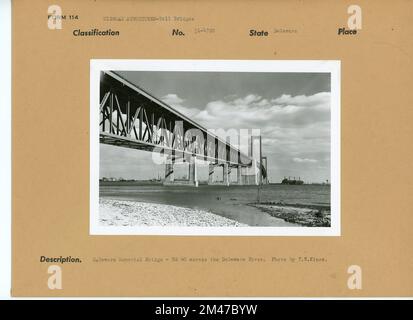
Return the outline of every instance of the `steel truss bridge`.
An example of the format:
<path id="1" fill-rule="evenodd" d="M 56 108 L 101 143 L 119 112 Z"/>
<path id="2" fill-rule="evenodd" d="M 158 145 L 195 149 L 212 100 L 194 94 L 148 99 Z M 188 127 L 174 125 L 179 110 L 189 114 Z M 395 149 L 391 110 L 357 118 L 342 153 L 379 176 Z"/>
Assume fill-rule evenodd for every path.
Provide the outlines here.
<path id="1" fill-rule="evenodd" d="M 253 137 L 250 138 L 251 142 L 250 156 L 243 153 L 238 148 L 223 140 L 213 133 L 167 104 L 161 101 L 146 91 L 128 81 L 113 71 L 102 71 L 100 79 L 100 143 L 164 154 L 168 160 L 165 166 L 165 177 L 164 184 L 183 184 L 198 185 L 196 166 L 196 159 L 209 162 L 209 184 L 230 184 L 229 174 L 233 168 L 237 168 L 237 184 L 257 184 L 267 177 L 267 163 L 266 158 L 261 156 L 261 161 L 252 156 Z M 174 164 L 179 162 L 189 162 L 189 178 L 186 182 L 173 179 Z M 223 166 L 223 181 L 213 181 L 214 169 L 218 166 Z"/>

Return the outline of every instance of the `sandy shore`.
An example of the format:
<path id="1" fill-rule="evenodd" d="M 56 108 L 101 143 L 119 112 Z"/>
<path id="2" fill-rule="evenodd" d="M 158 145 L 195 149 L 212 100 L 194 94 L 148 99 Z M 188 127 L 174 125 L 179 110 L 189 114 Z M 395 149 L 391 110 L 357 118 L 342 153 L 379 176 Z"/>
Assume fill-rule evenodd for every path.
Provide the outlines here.
<path id="1" fill-rule="evenodd" d="M 119 200 L 114 200 L 101 198 L 99 201 L 99 213 L 100 223 L 104 226 L 186 226 L 209 227 L 241 227 L 247 225 L 206 211 L 180 207 L 171 205 Z"/>
<path id="2" fill-rule="evenodd" d="M 303 226 L 310 227 L 331 227 L 331 216 L 330 207 L 326 206 L 308 205 L 308 206 L 296 204 L 288 204 L 280 203 L 268 202 L 259 204 L 253 203 L 249 205 L 257 208 L 275 217 L 283 219 L 285 221 Z"/>

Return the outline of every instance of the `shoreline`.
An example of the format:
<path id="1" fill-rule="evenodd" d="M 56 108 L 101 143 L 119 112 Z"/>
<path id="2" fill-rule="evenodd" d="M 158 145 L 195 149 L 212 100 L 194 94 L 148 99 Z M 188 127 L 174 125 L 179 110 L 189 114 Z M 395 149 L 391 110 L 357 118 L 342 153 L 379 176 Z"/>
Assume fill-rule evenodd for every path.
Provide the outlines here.
<path id="1" fill-rule="evenodd" d="M 106 199 L 127 200 L 156 204 L 161 204 L 204 211 L 254 227 L 298 227 L 302 225 L 284 215 L 273 214 L 262 209 L 247 204 L 257 202 L 257 190 L 256 186 L 236 186 L 230 187 L 214 185 L 212 186 L 200 186 L 196 188 L 185 186 L 137 186 L 129 185 L 127 186 L 101 186 L 99 190 L 100 198 Z M 306 207 L 317 205 L 330 206 L 330 192 L 329 188 L 314 186 L 304 186 L 266 185 L 262 190 L 262 201 L 270 203 L 276 203 L 297 204 L 301 204 Z"/>
<path id="2" fill-rule="evenodd" d="M 194 209 L 165 204 L 159 204 L 126 200 L 119 200 L 99 198 L 99 221 L 101 225 L 106 226 L 178 226 L 215 227 L 246 227 L 247 225 L 221 216 L 205 210 Z"/>
<path id="3" fill-rule="evenodd" d="M 246 204 L 269 214 L 274 217 L 282 219 L 287 222 L 293 223 L 305 227 L 331 227 L 331 210 L 329 205 L 315 205 L 293 204 L 286 204 L 282 202 L 263 202 L 261 203 L 252 203 Z"/>
<path id="4" fill-rule="evenodd" d="M 203 227 L 221 227 L 225 226 L 234 227 L 244 227 L 248 226 L 253 227 L 254 225 L 247 224 L 211 211 L 211 209 L 204 209 L 192 208 L 184 206 L 140 201 L 123 199 L 99 198 L 99 220 L 101 225 L 106 226 L 170 226 L 180 227 L 184 226 Z M 270 219 L 276 219 L 283 222 L 280 226 L 311 227 L 331 227 L 331 212 L 330 205 L 326 204 L 296 204 L 272 201 L 258 203 L 254 202 L 243 204 L 246 206 L 252 208 L 265 215 Z"/>

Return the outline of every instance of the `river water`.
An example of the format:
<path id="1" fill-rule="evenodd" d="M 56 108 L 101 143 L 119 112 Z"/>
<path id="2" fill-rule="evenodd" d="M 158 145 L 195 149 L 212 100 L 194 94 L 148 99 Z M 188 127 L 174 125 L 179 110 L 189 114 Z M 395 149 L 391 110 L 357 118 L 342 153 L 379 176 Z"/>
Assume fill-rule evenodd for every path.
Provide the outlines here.
<path id="1" fill-rule="evenodd" d="M 144 202 L 166 204 L 210 211 L 216 214 L 253 226 L 298 226 L 274 217 L 256 208 L 247 205 L 248 203 L 257 202 L 258 190 L 257 186 L 215 186 L 201 185 L 197 188 L 184 186 L 165 186 L 153 184 L 149 185 L 140 185 L 137 183 L 127 182 L 125 183 L 114 183 L 100 186 L 100 196 L 112 199 L 138 201 Z M 261 191 L 261 201 L 273 201 L 277 202 L 281 201 L 287 204 L 322 205 L 330 205 L 330 187 L 323 185 L 263 185 Z"/>

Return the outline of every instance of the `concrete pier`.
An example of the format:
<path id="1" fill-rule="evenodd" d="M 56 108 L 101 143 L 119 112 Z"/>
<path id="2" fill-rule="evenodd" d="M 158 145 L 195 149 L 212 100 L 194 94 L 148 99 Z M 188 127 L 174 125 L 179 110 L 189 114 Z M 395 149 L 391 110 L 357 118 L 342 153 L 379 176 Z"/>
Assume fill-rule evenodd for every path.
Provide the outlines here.
<path id="1" fill-rule="evenodd" d="M 174 174 L 174 165 L 176 165 L 176 163 L 172 162 L 167 162 L 165 165 L 165 178 L 163 182 L 163 185 L 178 185 L 193 186 L 198 187 L 199 184 L 198 179 L 196 161 L 196 157 L 191 157 L 188 163 L 188 179 L 184 180 L 179 180 L 175 179 Z"/>
<path id="2" fill-rule="evenodd" d="M 230 177 L 231 169 L 227 163 L 222 164 L 214 164 L 210 163 L 209 166 L 209 174 L 208 185 L 222 185 L 229 186 L 230 184 Z M 222 167 L 223 169 L 223 176 L 222 181 L 215 181 L 214 176 L 216 166 L 217 167 Z"/>
<path id="3" fill-rule="evenodd" d="M 189 173 L 188 178 L 189 176 L 188 183 L 189 185 L 193 185 L 197 187 L 198 185 L 197 169 L 196 162 L 196 157 L 192 157 L 189 163 Z"/>
<path id="4" fill-rule="evenodd" d="M 224 165 L 223 163 L 223 184 L 227 186 L 231 185 L 230 184 L 230 168 L 228 164 L 229 163 L 225 163 Z"/>
<path id="5" fill-rule="evenodd" d="M 242 172 L 242 166 L 239 165 L 237 168 L 237 184 L 239 185 L 243 185 L 244 183 L 242 177 L 243 179 Z"/>
<path id="6" fill-rule="evenodd" d="M 257 168 L 257 164 L 256 160 L 253 160 L 251 167 L 243 167 L 241 170 L 241 180 L 244 185 L 258 185 L 259 183 L 259 169 Z"/>
<path id="7" fill-rule="evenodd" d="M 257 161 L 253 159 L 251 166 L 247 167 L 239 165 L 235 167 L 231 167 L 229 163 L 208 163 L 208 185 L 213 185 L 230 186 L 231 184 L 238 185 L 259 185 L 259 175 L 260 171 L 257 165 Z M 197 159 L 193 156 L 188 160 L 177 163 L 171 160 L 165 164 L 165 178 L 163 182 L 164 185 L 184 185 L 197 187 L 199 185 L 198 176 Z M 188 165 L 188 179 L 176 179 L 174 172 L 174 166 L 179 164 Z M 220 179 L 216 182 L 215 175 L 215 169 L 218 167 L 222 167 L 222 180 Z M 237 172 L 237 180 L 231 183 L 231 173 L 233 168 L 236 168 Z"/>
<path id="8" fill-rule="evenodd" d="M 230 179 L 232 170 L 232 167 L 227 163 L 220 164 L 216 164 L 210 163 L 209 168 L 208 185 L 222 185 L 229 186 L 232 184 Z M 233 184 L 240 185 L 259 185 L 259 171 L 257 167 L 257 163 L 254 161 L 251 167 L 246 167 L 239 165 L 236 167 L 237 171 L 237 181 Z M 222 180 L 216 181 L 214 177 L 216 167 L 223 167 L 223 173 Z"/>
<path id="9" fill-rule="evenodd" d="M 208 169 L 209 167 L 208 185 L 212 185 L 214 181 L 215 164 L 209 163 Z"/>
<path id="10" fill-rule="evenodd" d="M 165 177 L 164 184 L 167 183 L 173 183 L 174 179 L 174 166 L 173 162 L 170 162 L 165 164 Z"/>

